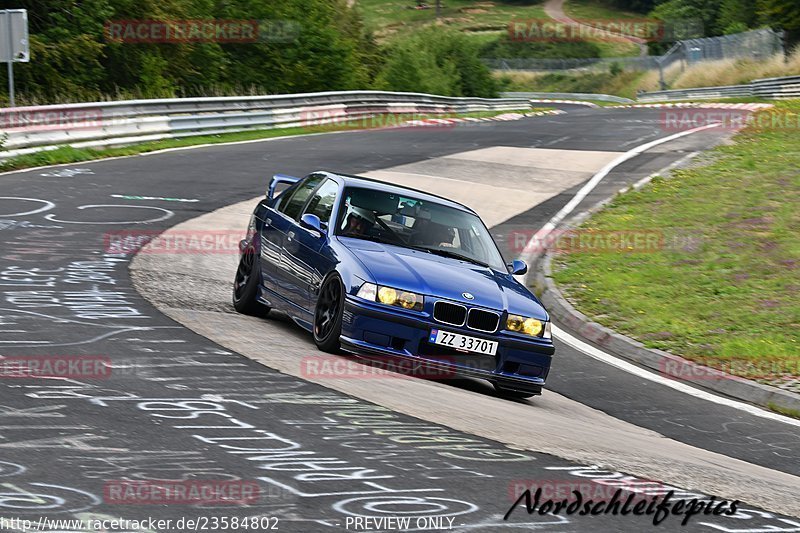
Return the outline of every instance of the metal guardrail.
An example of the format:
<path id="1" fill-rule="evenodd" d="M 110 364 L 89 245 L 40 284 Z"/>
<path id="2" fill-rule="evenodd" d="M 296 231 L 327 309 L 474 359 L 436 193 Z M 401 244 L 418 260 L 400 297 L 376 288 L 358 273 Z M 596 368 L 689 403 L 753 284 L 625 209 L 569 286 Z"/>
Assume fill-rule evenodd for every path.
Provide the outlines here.
<path id="1" fill-rule="evenodd" d="M 500 96 L 515 98 L 540 99 L 555 99 L 578 100 L 592 100 L 619 103 L 633 103 L 634 101 L 630 99 L 613 95 L 597 93 L 568 93 L 546 92 L 503 92 Z"/>
<path id="2" fill-rule="evenodd" d="M 649 92 L 639 94 L 637 100 L 643 102 L 671 100 L 716 99 L 720 98 L 755 97 L 771 99 L 800 98 L 800 76 L 783 77 L 760 79 L 754 80 L 748 84 L 728 86 L 695 88 Z"/>
<path id="3" fill-rule="evenodd" d="M 510 110 L 530 107 L 528 99 L 514 97 L 495 99 L 447 97 L 427 94 L 374 91 L 343 91 L 267 96 L 162 99 L 158 100 L 137 100 L 7 108 L 0 109 L 0 141 L 5 151 L 0 151 L 0 158 L 68 145 L 77 147 L 115 145 L 177 137 L 345 122 L 373 116 L 391 114 L 430 114 L 463 113 L 486 110 Z"/>
<path id="4" fill-rule="evenodd" d="M 750 85 L 751 85 L 754 96 L 773 99 L 800 98 L 800 76 L 769 78 L 753 80 Z"/>
<path id="5" fill-rule="evenodd" d="M 116 101 L 12 108 L 0 108 L 0 158 L 23 154 L 67 145 L 78 147 L 117 145 L 179 137 L 345 122 L 390 114 L 428 114 L 463 113 L 485 110 L 509 110 L 527 108 L 534 99 L 596 100 L 620 103 L 633 103 L 628 99 L 612 95 L 584 93 L 511 92 L 498 99 L 448 97 L 428 94 L 375 91 L 341 91 L 285 95 Z M 641 102 L 668 100 L 713 99 L 729 97 L 800 98 L 800 76 L 760 79 L 745 85 L 685 89 L 642 93 L 637 100 Z"/>
<path id="6" fill-rule="evenodd" d="M 735 85 L 731 86 L 721 86 L 670 90 L 649 92 L 639 94 L 637 100 L 641 102 L 648 102 L 668 100 L 712 99 L 740 97 L 749 97 L 753 95 L 752 88 L 750 85 Z"/>

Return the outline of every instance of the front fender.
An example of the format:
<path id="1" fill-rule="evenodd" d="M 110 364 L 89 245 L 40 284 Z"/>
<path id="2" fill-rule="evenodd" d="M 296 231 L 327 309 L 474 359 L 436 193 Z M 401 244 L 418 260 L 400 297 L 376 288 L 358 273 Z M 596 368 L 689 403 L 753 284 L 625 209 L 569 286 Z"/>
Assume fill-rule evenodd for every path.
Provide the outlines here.
<path id="1" fill-rule="evenodd" d="M 339 259 L 336 269 L 342 279 L 347 294 L 355 295 L 364 282 L 375 283 L 375 279 L 362 262 L 354 253 L 336 241 L 334 236 L 334 242 L 333 247 Z"/>

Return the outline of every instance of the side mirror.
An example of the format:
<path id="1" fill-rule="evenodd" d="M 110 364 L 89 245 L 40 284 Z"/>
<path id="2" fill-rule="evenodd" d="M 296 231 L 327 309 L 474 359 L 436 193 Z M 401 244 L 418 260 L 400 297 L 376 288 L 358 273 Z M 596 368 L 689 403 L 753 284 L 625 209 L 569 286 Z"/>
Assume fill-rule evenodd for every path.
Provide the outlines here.
<path id="1" fill-rule="evenodd" d="M 317 215 L 309 213 L 302 214 L 300 221 L 300 225 L 305 228 L 312 231 L 319 233 L 319 237 L 325 234 L 325 230 L 321 221 Z"/>
<path id="2" fill-rule="evenodd" d="M 528 272 L 528 268 L 527 264 L 523 261 L 519 260 L 515 260 L 509 265 L 509 270 L 512 275 L 522 275 Z"/>

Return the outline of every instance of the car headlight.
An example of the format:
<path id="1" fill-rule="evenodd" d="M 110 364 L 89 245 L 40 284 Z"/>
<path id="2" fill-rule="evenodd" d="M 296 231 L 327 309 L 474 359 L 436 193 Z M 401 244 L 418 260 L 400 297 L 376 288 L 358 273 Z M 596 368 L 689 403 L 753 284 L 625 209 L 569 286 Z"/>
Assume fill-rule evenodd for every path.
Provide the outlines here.
<path id="1" fill-rule="evenodd" d="M 507 330 L 526 334 L 532 336 L 550 339 L 552 337 L 551 330 L 551 323 L 548 321 L 543 321 L 533 318 L 509 314 L 507 318 L 506 325 Z"/>
<path id="2" fill-rule="evenodd" d="M 370 283 L 363 283 L 359 290 L 357 294 L 357 297 L 372 301 L 376 301 L 377 289 L 377 285 Z"/>
<path id="3" fill-rule="evenodd" d="M 358 291 L 357 296 L 372 301 L 376 301 L 386 305 L 396 306 L 415 311 L 422 311 L 424 306 L 424 296 L 409 291 L 405 291 L 384 286 L 380 286 L 370 283 L 364 283 Z"/>

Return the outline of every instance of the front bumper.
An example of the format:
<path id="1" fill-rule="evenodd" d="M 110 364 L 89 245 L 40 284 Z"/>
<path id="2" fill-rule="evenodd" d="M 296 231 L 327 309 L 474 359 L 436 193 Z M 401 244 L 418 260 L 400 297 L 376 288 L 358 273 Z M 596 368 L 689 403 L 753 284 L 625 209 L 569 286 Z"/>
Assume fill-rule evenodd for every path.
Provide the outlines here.
<path id="1" fill-rule="evenodd" d="M 410 312 L 363 300 L 348 295 L 345 301 L 341 338 L 342 348 L 356 354 L 400 358 L 418 363 L 426 371 L 419 375 L 437 378 L 452 376 L 470 376 L 490 380 L 505 388 L 536 394 L 540 392 L 549 372 L 554 348 L 551 339 L 523 338 L 519 335 L 502 331 L 490 335 L 462 327 L 455 327 L 437 322 L 427 314 Z M 431 329 L 440 329 L 498 342 L 498 350 L 495 356 L 460 352 L 428 342 Z"/>

